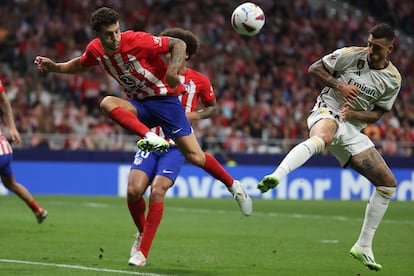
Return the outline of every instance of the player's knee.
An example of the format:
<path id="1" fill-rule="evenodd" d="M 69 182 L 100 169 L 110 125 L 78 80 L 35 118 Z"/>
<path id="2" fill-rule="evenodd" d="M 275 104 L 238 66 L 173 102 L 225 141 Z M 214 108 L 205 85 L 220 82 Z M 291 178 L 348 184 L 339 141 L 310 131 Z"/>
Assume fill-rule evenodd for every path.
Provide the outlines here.
<path id="1" fill-rule="evenodd" d="M 325 148 L 325 142 L 321 137 L 314 135 L 316 136 L 313 136 L 301 143 L 309 152 L 312 155 L 321 153 Z"/>
<path id="2" fill-rule="evenodd" d="M 113 96 L 105 96 L 101 101 L 99 105 L 100 109 L 105 113 L 109 113 L 112 108 L 114 108 L 114 103 L 112 101 Z"/>
<path id="3" fill-rule="evenodd" d="M 396 178 L 393 176 L 391 176 L 387 186 L 390 187 L 396 188 L 398 183 L 397 182 Z"/>
<path id="4" fill-rule="evenodd" d="M 186 155 L 186 159 L 194 165 L 200 167 L 204 167 L 205 161 L 205 157 L 204 153 L 200 154 L 196 153 L 197 152 L 193 152 Z"/>
<path id="5" fill-rule="evenodd" d="M 391 198 L 393 197 L 396 190 L 396 186 L 393 187 L 389 186 L 378 186 L 377 185 L 376 190 L 379 194 L 385 198 Z"/>
<path id="6" fill-rule="evenodd" d="M 141 197 L 142 195 L 142 193 L 139 188 L 134 186 L 135 185 L 128 185 L 127 190 L 127 195 L 128 199 L 136 199 Z"/>
<path id="7" fill-rule="evenodd" d="M 101 110 L 105 110 L 108 104 L 108 97 L 104 97 L 101 101 L 99 105 L 99 106 Z"/>
<path id="8" fill-rule="evenodd" d="M 4 181 L 2 178 L 3 185 L 9 190 L 15 192 L 17 189 L 17 185 L 11 181 Z"/>
<path id="9" fill-rule="evenodd" d="M 157 190 L 153 190 L 151 191 L 150 200 L 152 202 L 162 202 L 165 196 L 165 191 L 159 190 L 159 189 Z"/>

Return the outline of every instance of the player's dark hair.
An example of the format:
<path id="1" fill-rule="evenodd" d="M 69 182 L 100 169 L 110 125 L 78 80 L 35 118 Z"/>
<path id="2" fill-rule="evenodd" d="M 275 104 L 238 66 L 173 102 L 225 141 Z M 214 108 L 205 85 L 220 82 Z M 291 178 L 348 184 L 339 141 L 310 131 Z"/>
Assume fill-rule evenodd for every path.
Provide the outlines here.
<path id="1" fill-rule="evenodd" d="M 101 7 L 91 14 L 90 25 L 93 31 L 99 32 L 103 26 L 107 26 L 115 24 L 119 21 L 119 13 L 112 9 L 107 7 Z"/>
<path id="2" fill-rule="evenodd" d="M 389 42 L 393 42 L 395 35 L 394 31 L 388 24 L 384 23 L 380 23 L 371 28 L 369 32 L 372 36 L 372 37 L 376 39 L 380 38 L 384 38 Z"/>
<path id="3" fill-rule="evenodd" d="M 191 31 L 180 28 L 176 27 L 178 28 L 169 28 L 164 30 L 159 34 L 162 36 L 166 36 L 176 38 L 178 38 L 182 40 L 186 43 L 186 52 L 188 56 L 187 60 L 189 60 L 193 54 L 194 55 L 198 50 L 200 45 L 199 40 L 196 35 L 192 32 Z"/>

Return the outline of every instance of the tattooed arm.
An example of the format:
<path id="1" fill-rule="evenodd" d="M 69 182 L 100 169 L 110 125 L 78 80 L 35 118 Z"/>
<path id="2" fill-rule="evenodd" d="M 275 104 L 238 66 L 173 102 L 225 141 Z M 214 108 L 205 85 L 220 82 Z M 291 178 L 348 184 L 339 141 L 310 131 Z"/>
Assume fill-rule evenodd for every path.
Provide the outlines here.
<path id="1" fill-rule="evenodd" d="M 343 120 L 354 121 L 358 121 L 370 124 L 375 123 L 379 120 L 386 111 L 378 107 L 374 107 L 374 109 L 369 111 L 360 111 L 354 110 L 349 107 L 349 103 L 346 102 L 342 107 L 341 112 L 341 119 Z"/>
<path id="2" fill-rule="evenodd" d="M 309 68 L 308 72 L 310 76 L 316 80 L 321 84 L 328 87 L 335 89 L 340 92 L 345 99 L 350 102 L 355 99 L 358 95 L 359 91 L 357 87 L 353 85 L 347 84 L 340 81 L 333 77 L 325 68 L 323 63 L 321 59 L 312 64 Z"/>
<path id="3" fill-rule="evenodd" d="M 177 86 L 180 82 L 179 78 L 178 77 L 178 73 L 181 68 L 184 64 L 186 55 L 186 46 L 185 42 L 180 39 L 169 37 L 168 36 L 170 48 L 170 55 L 168 68 L 166 74 L 166 80 L 169 86 L 173 88 Z"/>

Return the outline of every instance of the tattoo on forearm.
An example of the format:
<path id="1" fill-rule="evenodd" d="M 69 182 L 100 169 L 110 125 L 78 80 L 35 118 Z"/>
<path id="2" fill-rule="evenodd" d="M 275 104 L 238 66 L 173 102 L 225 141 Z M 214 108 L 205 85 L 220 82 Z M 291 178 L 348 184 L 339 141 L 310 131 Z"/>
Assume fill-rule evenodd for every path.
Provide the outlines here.
<path id="1" fill-rule="evenodd" d="M 327 86 L 335 89 L 339 84 L 339 81 L 331 76 L 330 77 L 326 82 L 326 84 Z"/>
<path id="2" fill-rule="evenodd" d="M 339 85 L 339 81 L 333 77 L 326 71 L 321 63 L 316 66 L 315 67 L 312 73 L 312 76 L 319 82 L 323 85 L 326 86 L 336 89 L 335 88 Z"/>

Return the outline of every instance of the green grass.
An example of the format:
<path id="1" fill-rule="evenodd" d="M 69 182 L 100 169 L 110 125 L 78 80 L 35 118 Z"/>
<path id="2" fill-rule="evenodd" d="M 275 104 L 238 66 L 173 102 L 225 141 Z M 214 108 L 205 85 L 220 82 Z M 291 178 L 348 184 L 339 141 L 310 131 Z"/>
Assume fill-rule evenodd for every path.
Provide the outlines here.
<path id="1" fill-rule="evenodd" d="M 410 202 L 392 202 L 373 242 L 377 260 L 383 265 L 383 270 L 377 273 L 369 271 L 347 254 L 358 236 L 366 203 L 359 201 L 298 201 L 254 200 L 254 214 L 250 217 L 243 217 L 233 199 L 166 199 L 164 216 L 151 250 L 146 267 L 138 269 L 127 265 L 130 247 L 134 238 L 135 229 L 129 215 L 124 198 L 111 197 L 37 196 L 38 202 L 49 211 L 49 218 L 41 225 L 37 224 L 34 217 L 26 205 L 15 196 L 1 196 L 0 201 L 0 275 L 120 275 L 130 273 L 141 275 L 310 275 L 414 275 L 414 204 Z M 23 261 L 27 263 L 6 262 L 6 260 Z M 69 265 L 74 267 L 57 266 L 53 264 Z M 98 257 L 103 249 L 102 258 Z"/>

